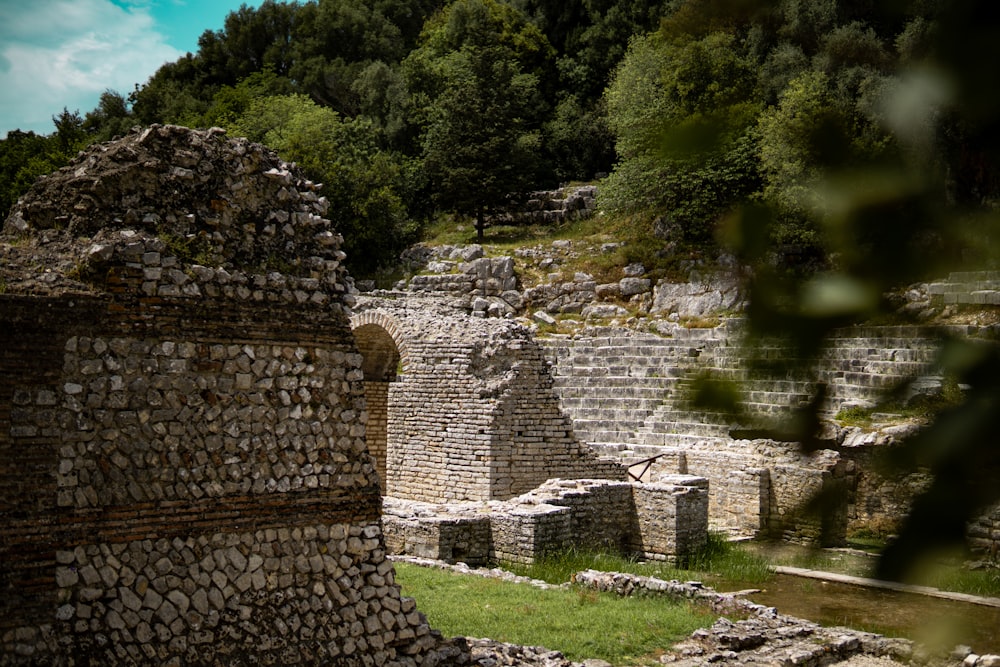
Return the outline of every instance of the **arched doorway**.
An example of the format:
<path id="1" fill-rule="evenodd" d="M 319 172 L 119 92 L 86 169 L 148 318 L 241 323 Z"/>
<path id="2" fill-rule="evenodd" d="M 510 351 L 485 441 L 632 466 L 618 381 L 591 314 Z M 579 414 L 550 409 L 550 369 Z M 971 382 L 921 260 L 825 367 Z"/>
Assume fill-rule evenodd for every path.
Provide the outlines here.
<path id="1" fill-rule="evenodd" d="M 395 341 L 388 331 L 379 324 L 369 323 L 355 327 L 353 331 L 358 349 L 363 359 L 362 363 L 368 418 L 366 430 L 366 438 L 369 450 L 376 462 L 376 468 L 382 482 L 383 494 L 387 491 L 386 461 L 387 457 L 387 432 L 390 384 L 398 379 L 401 368 L 401 357 L 399 349 Z"/>

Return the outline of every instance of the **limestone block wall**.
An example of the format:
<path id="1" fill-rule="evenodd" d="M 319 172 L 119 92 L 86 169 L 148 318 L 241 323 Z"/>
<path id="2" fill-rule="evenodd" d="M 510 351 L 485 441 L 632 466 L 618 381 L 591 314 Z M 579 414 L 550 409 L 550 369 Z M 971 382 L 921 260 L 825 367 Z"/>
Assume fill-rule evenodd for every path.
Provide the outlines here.
<path id="1" fill-rule="evenodd" d="M 769 470 L 752 457 L 723 452 L 691 451 L 686 453 L 684 466 L 678 472 L 700 476 L 711 481 L 708 492 L 709 523 L 712 528 L 737 535 L 756 535 L 766 528 L 770 512 L 771 490 L 771 476 Z"/>
<path id="2" fill-rule="evenodd" d="M 617 482 L 593 480 L 551 480 L 536 489 L 511 501 L 514 506 L 546 505 L 569 508 L 569 528 L 573 541 L 565 545 L 608 550 L 619 553 L 631 553 L 630 549 L 635 541 L 634 536 L 640 533 L 638 516 L 633 498 L 633 485 L 628 482 Z"/>
<path id="3" fill-rule="evenodd" d="M 490 557 L 493 562 L 530 564 L 547 553 L 553 553 L 571 548 L 578 540 L 587 539 L 583 536 L 574 534 L 571 527 L 571 509 L 548 504 L 520 506 L 501 513 L 491 518 L 492 535 Z"/>
<path id="4" fill-rule="evenodd" d="M 386 495 L 428 502 L 507 499 L 525 492 L 554 477 L 606 476 L 611 479 L 624 479 L 624 469 L 620 463 L 602 460 L 576 437 L 552 390 L 552 380 L 545 355 L 524 327 L 505 320 L 475 318 L 438 300 L 410 298 L 403 302 L 377 298 L 360 299 L 353 321 L 355 335 L 364 338 L 380 331 L 397 342 L 400 373 L 390 379 L 387 396 L 385 485 Z"/>
<path id="5" fill-rule="evenodd" d="M 394 511 L 390 509 L 383 518 L 387 550 L 394 555 L 406 555 L 450 562 L 463 562 L 472 566 L 487 566 L 490 562 L 492 537 L 490 517 L 484 514 L 468 516 L 442 515 L 438 514 L 416 518 L 407 515 L 405 511 Z"/>
<path id="6" fill-rule="evenodd" d="M 703 545 L 707 537 L 708 483 L 706 479 L 683 475 L 676 475 L 659 483 L 641 484 L 592 479 L 568 480 L 553 479 L 529 493 L 504 502 L 433 504 L 387 497 L 385 515 L 386 544 L 392 554 L 426 557 L 479 565 L 495 562 L 530 563 L 549 552 L 577 548 L 605 549 L 625 555 L 664 560 L 683 559 Z"/>
<path id="7" fill-rule="evenodd" d="M 633 484 L 633 500 L 636 511 L 636 520 L 639 530 L 632 535 L 633 540 L 629 545 L 629 551 L 647 558 L 661 560 L 682 560 L 706 545 L 709 513 L 709 483 L 707 479 L 689 475 L 663 476 L 657 484 Z"/>
<path id="8" fill-rule="evenodd" d="M 661 455 L 642 479 L 655 480 L 659 475 L 682 472 L 710 479 L 710 525 L 731 533 L 754 535 L 763 532 L 802 541 L 842 540 L 850 523 L 865 519 L 864 509 L 876 510 L 878 490 L 866 482 L 874 480 L 850 455 L 824 451 L 810 458 L 797 453 L 797 446 L 764 439 L 742 439 L 753 433 L 724 415 L 691 411 L 687 403 L 686 381 L 694 374 L 704 371 L 742 383 L 746 411 L 759 417 L 778 418 L 809 398 L 819 380 L 828 386 L 828 415 L 848 404 L 873 404 L 884 392 L 912 375 L 933 374 L 938 339 L 931 331 L 915 327 L 875 327 L 844 330 L 833 337 L 812 377 L 770 377 L 753 373 L 746 363 L 748 351 L 739 346 L 740 325 L 731 324 L 714 329 L 688 330 L 679 327 L 665 331 L 667 337 L 597 327 L 589 334 L 545 340 L 563 407 L 572 418 L 577 431 L 594 447 L 630 463 Z M 796 511 L 808 497 L 806 490 L 842 488 L 843 504 L 823 520 Z M 791 356 L 789 350 L 776 344 L 754 348 L 756 356 L 778 362 Z M 901 503 L 887 502 L 886 513 L 900 509 Z M 644 467 L 635 464 L 630 471 L 637 475 Z M 957 335 L 974 335 L 975 331 L 961 330 Z"/>

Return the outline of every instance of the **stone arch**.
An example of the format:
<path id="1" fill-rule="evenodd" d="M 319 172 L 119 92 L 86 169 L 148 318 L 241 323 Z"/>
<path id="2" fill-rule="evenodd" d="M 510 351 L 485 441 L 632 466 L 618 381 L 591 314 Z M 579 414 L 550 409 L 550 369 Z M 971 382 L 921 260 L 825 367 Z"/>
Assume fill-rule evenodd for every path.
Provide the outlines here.
<path id="1" fill-rule="evenodd" d="M 367 417 L 366 436 L 369 452 L 374 459 L 379 477 L 382 482 L 383 492 L 387 491 L 387 464 L 390 385 L 399 380 L 406 365 L 408 347 L 401 334 L 399 324 L 392 318 L 384 313 L 368 311 L 352 316 L 351 326 L 359 352 L 362 356 Z"/>
<path id="2" fill-rule="evenodd" d="M 619 463 L 608 465 L 574 436 L 571 422 L 560 408 L 545 355 L 526 327 L 507 319 L 470 317 L 468 311 L 448 301 L 430 298 L 395 299 L 379 297 L 360 297 L 351 323 L 363 358 L 368 418 L 367 440 L 387 496 L 424 502 L 502 500 L 527 492 L 550 478 L 621 478 L 626 474 Z"/>

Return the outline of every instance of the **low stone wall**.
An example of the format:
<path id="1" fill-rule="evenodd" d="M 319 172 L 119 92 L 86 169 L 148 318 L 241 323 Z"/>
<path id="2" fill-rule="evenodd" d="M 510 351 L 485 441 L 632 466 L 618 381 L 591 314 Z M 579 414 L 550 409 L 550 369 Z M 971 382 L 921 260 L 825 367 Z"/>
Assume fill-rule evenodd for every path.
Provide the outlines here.
<path id="1" fill-rule="evenodd" d="M 608 550 L 657 560 L 679 560 L 693 553 L 705 544 L 708 513 L 708 482 L 702 478 L 678 475 L 654 484 L 617 482 L 605 480 L 551 480 L 529 493 L 505 502 L 438 505 L 386 498 L 384 520 L 387 548 L 394 554 L 481 565 L 491 562 L 530 563 L 546 553 L 582 547 Z"/>
<path id="2" fill-rule="evenodd" d="M 531 224 L 554 225 L 577 219 L 583 219 L 593 216 L 596 211 L 597 186 L 586 185 L 573 187 L 562 187 L 555 190 L 532 192 L 524 203 L 515 210 L 505 213 L 491 216 L 488 224 Z"/>
<path id="3" fill-rule="evenodd" d="M 970 546 L 979 552 L 986 555 L 995 561 L 1000 555 L 1000 504 L 996 504 L 970 523 L 967 534 Z"/>

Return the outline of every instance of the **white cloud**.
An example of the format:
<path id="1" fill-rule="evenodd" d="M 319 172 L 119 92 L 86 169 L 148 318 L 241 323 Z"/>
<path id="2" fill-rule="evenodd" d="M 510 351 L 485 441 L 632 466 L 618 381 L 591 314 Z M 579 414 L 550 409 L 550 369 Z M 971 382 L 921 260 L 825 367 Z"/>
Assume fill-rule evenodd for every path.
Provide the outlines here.
<path id="1" fill-rule="evenodd" d="M 46 134 L 55 130 L 50 119 L 65 107 L 85 113 L 96 107 L 100 94 L 109 88 L 128 95 L 136 83 L 143 84 L 164 62 L 176 60 L 184 54 L 167 44 L 162 34 L 158 32 L 147 7 L 135 3 L 129 11 L 107 0 L 35 0 L 15 6 L 7 2 L 0 4 L 0 123 L 0 134 L 18 128 Z"/>

